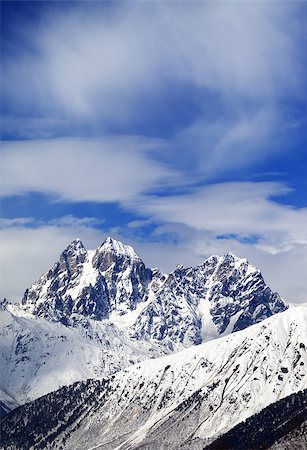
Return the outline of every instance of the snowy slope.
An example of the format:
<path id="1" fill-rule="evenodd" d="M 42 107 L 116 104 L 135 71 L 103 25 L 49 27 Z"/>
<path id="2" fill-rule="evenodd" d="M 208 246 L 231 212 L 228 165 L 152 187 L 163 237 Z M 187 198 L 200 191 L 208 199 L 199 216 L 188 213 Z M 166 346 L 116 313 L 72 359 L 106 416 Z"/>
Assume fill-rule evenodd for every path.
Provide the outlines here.
<path id="1" fill-rule="evenodd" d="M 83 322 L 79 321 L 78 326 L 68 327 L 59 322 L 52 322 L 45 319 L 34 317 L 13 306 L 9 306 L 0 310 L 0 402 L 12 409 L 21 404 L 39 397 L 60 387 L 81 380 L 106 376 L 136 362 L 153 357 L 161 356 L 163 353 L 159 348 L 145 342 L 132 341 L 129 337 L 108 321 L 101 322 L 83 318 Z"/>
<path id="2" fill-rule="evenodd" d="M 306 368 L 307 364 L 306 346 L 307 324 L 307 307 L 289 309 L 245 330 L 184 350 L 179 353 L 144 362 L 123 370 L 99 385 L 88 382 L 67 388 L 39 399 L 34 403 L 15 411 L 4 420 L 2 428 L 7 443 L 14 442 L 13 448 L 28 448 L 24 440 L 29 434 L 39 445 L 35 448 L 45 448 L 48 437 L 52 436 L 52 448 L 79 449 L 176 449 L 180 448 L 191 449 L 202 448 L 237 424 L 276 401 L 307 388 Z M 43 424 L 43 428 L 37 425 L 34 415 Z M 23 440 L 21 447 L 19 439 Z"/>
<path id="3" fill-rule="evenodd" d="M 307 389 L 294 393 L 276 402 L 271 404 L 256 414 L 250 417 L 236 426 L 207 446 L 202 450 L 232 450 L 255 449 L 282 448 L 290 450 L 305 450 L 307 447 Z M 284 447 L 280 444 L 283 443 Z"/>

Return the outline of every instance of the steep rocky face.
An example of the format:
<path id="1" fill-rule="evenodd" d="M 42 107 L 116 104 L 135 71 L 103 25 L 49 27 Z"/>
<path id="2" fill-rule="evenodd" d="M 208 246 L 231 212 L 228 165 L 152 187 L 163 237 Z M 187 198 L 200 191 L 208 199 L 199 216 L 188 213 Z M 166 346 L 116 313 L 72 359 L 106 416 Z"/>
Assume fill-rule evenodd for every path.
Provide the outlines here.
<path id="1" fill-rule="evenodd" d="M 147 268 L 132 248 L 108 237 L 97 250 L 87 251 L 79 240 L 75 241 L 63 252 L 58 263 L 27 291 L 22 302 L 24 309 L 33 313 L 37 316 L 61 322 L 67 325 L 74 325 L 80 316 L 98 320 L 109 319 L 124 329 L 134 339 L 158 342 L 170 351 L 202 342 L 243 329 L 287 308 L 283 300 L 266 285 L 260 272 L 244 259 L 240 259 L 229 253 L 222 257 L 213 256 L 197 267 L 191 268 L 178 267 L 170 275 L 162 274 L 158 269 L 152 270 Z"/>
<path id="2" fill-rule="evenodd" d="M 137 303 L 145 300 L 147 288 L 152 276 L 151 270 L 146 268 L 144 264 L 140 258 L 132 248 L 110 238 L 107 238 L 100 248 L 98 248 L 94 254 L 92 262 L 93 268 L 103 275 L 106 283 L 109 301 L 111 310 L 117 311 L 120 315 L 135 309 Z"/>
<path id="3" fill-rule="evenodd" d="M 30 289 L 27 289 L 22 300 L 22 305 L 27 309 L 36 315 L 56 320 L 64 321 L 72 312 L 74 304 L 71 298 L 67 293 L 68 289 L 79 285 L 84 263 L 87 259 L 88 255 L 86 250 L 80 240 L 75 240 L 64 250 L 60 257 L 58 262 L 47 273 L 43 274 L 37 282 L 32 285 Z"/>
<path id="4" fill-rule="evenodd" d="M 24 309 L 38 316 L 53 320 L 60 321 L 65 324 L 73 324 L 76 315 L 86 316 L 98 320 L 108 318 L 112 310 L 116 310 L 120 314 L 135 309 L 137 303 L 143 299 L 149 282 L 151 278 L 151 271 L 145 268 L 144 264 L 132 248 L 108 237 L 96 251 L 87 251 L 80 240 L 73 241 L 64 251 L 55 265 L 25 292 L 22 303 Z"/>
<path id="5" fill-rule="evenodd" d="M 202 449 L 246 419 L 250 420 L 242 424 L 240 436 L 244 445 L 256 442 L 256 448 L 260 448 L 258 437 L 259 420 L 263 426 L 259 433 L 259 438 L 266 442 L 267 437 L 272 437 L 270 420 L 274 423 L 274 413 L 277 420 L 276 429 L 287 426 L 293 418 L 301 419 L 306 412 L 306 397 L 302 391 L 307 388 L 307 364 L 306 339 L 307 309 L 303 307 L 290 309 L 246 330 L 161 358 L 146 361 L 128 368 L 101 382 L 90 381 L 79 383 L 50 394 L 12 412 L 0 423 L 4 448 L 24 449 L 33 448 L 48 448 L 48 442 L 54 449 L 61 448 L 75 450 L 87 448 L 97 448 L 106 450 L 121 449 Z M 275 402 L 285 399 L 280 405 Z M 265 423 L 261 422 L 261 417 L 265 417 Z M 274 404 L 269 410 L 263 409 Z M 287 400 L 293 393 L 297 395 Z"/>
<path id="6" fill-rule="evenodd" d="M 265 283 L 259 270 L 250 265 L 245 259 L 240 259 L 231 254 L 227 254 L 223 257 L 214 256 L 205 261 L 202 265 L 192 268 L 177 267 L 175 271 L 170 274 L 164 284 L 156 291 L 153 299 L 138 317 L 132 328 L 137 338 L 145 337 L 168 341 L 170 346 L 175 342 L 187 346 L 200 343 L 219 336 L 243 329 L 277 313 L 286 310 L 287 306 L 277 293 L 273 293 Z"/>

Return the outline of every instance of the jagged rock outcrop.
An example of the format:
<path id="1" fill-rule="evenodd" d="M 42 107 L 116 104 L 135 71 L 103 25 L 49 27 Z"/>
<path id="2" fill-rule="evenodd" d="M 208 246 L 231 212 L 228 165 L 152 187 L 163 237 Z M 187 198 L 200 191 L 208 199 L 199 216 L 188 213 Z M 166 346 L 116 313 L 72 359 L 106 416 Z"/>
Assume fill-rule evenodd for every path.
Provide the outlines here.
<path id="1" fill-rule="evenodd" d="M 108 317 L 113 310 L 123 313 L 135 309 L 137 303 L 143 300 L 148 284 L 151 279 L 151 271 L 147 269 L 142 261 L 132 248 L 108 237 L 96 251 L 87 251 L 80 240 L 75 240 L 66 248 L 55 265 L 25 292 L 22 302 L 23 308 L 38 316 L 53 320 L 58 320 L 65 324 L 72 324 L 75 315 L 86 316 L 98 320 L 102 320 Z"/>

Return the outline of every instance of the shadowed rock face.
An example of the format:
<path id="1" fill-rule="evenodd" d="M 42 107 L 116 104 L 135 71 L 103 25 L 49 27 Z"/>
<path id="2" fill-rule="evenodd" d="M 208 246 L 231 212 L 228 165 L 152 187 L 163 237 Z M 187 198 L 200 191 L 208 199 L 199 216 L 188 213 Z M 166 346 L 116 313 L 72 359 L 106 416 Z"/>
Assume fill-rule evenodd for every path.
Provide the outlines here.
<path id="1" fill-rule="evenodd" d="M 173 342 L 179 342 L 187 346 L 199 343 L 217 337 L 222 334 L 243 329 L 288 308 L 278 294 L 274 293 L 266 285 L 260 272 L 249 264 L 246 260 L 237 258 L 233 255 L 227 254 L 221 258 L 214 256 L 205 261 L 202 265 L 192 268 L 179 267 L 169 275 L 161 288 L 155 292 L 154 300 L 143 310 L 132 327 L 134 334 L 138 339 L 144 337 L 168 341 L 170 348 Z"/>
<path id="2" fill-rule="evenodd" d="M 146 269 L 144 264 L 133 249 L 109 238 L 94 252 L 87 252 L 81 241 L 77 240 L 72 242 L 61 255 L 59 261 L 30 288 L 26 291 L 22 301 L 23 306 L 38 316 L 68 324 L 72 323 L 71 316 L 78 314 L 98 320 L 106 319 L 113 310 L 123 313 L 135 309 L 137 303 L 144 299 L 148 285 L 152 277 L 150 269 Z"/>
<path id="3" fill-rule="evenodd" d="M 62 322 L 67 322 L 67 318 L 72 312 L 74 304 L 70 296 L 65 294 L 70 287 L 77 285 L 82 273 L 84 263 L 87 257 L 87 251 L 80 240 L 75 240 L 66 248 L 60 256 L 59 260 L 47 273 L 43 274 L 37 282 L 32 285 L 30 289 L 27 289 L 22 300 L 22 304 L 27 309 L 31 309 L 37 316 L 58 320 Z"/>
<path id="4" fill-rule="evenodd" d="M 146 268 L 143 262 L 131 247 L 122 244 L 108 237 L 105 242 L 96 250 L 92 260 L 93 267 L 103 275 L 107 286 L 109 302 L 111 307 L 111 311 L 117 311 L 121 313 L 127 312 L 136 308 L 137 303 L 145 300 L 146 293 L 148 285 L 152 278 L 152 271 Z"/>

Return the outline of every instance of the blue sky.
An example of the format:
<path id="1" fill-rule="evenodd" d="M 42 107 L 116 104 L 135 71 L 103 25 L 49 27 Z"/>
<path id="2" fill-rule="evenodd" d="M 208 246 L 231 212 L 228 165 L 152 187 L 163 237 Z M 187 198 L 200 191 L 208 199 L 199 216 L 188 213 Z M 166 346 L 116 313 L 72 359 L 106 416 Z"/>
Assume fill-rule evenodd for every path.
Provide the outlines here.
<path id="1" fill-rule="evenodd" d="M 291 302 L 307 302 L 307 157 L 306 153 L 307 135 L 307 34 L 307 5 L 303 2 L 43 2 L 1 2 L 1 117 L 2 140 L 0 176 L 1 215 L 0 235 L 3 296 L 18 301 L 26 287 L 54 262 L 63 248 L 75 237 L 80 237 L 88 248 L 97 247 L 108 234 L 133 245 L 147 264 L 169 272 L 178 263 L 190 265 L 199 263 L 210 255 L 232 251 L 260 268 L 269 284 Z"/>

